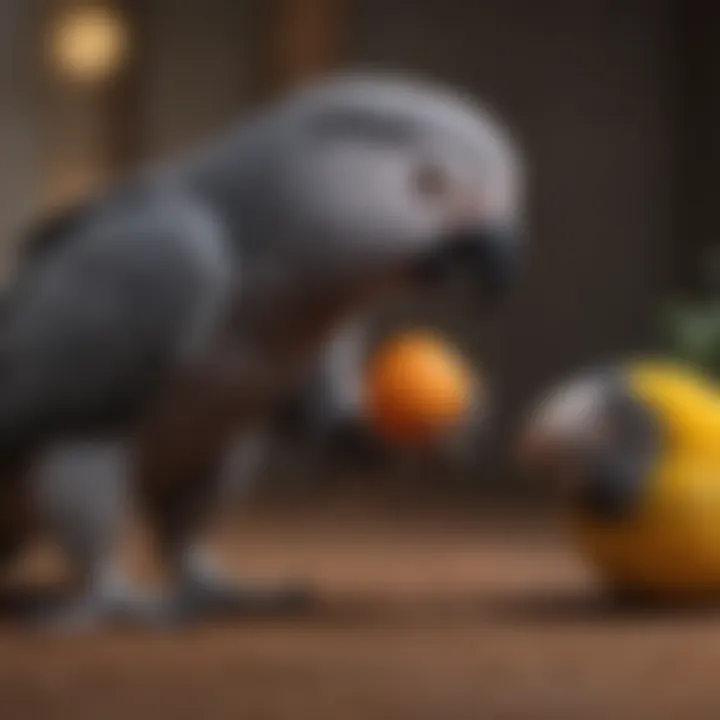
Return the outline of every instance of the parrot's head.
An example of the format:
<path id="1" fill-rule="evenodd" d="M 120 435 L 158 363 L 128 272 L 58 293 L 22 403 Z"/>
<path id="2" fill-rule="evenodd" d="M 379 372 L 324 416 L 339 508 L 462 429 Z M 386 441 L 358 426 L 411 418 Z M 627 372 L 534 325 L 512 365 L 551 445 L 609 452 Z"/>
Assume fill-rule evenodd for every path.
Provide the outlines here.
<path id="1" fill-rule="evenodd" d="M 515 276 L 521 248 L 522 166 L 515 146 L 503 126 L 470 101 L 447 90 L 417 82 L 354 75 L 335 78 L 299 91 L 283 103 L 275 153 L 280 205 L 274 210 L 292 239 L 298 262 L 352 284 L 355 279 L 402 280 L 418 284 L 464 278 L 487 299 L 499 298 Z"/>
<path id="2" fill-rule="evenodd" d="M 521 472 L 532 481 L 546 483 L 552 491 L 558 492 L 578 510 L 598 521 L 617 521 L 631 516 L 642 503 L 650 472 L 656 460 L 661 440 L 657 423 L 646 407 L 633 395 L 620 372 L 612 368 L 584 373 L 557 385 L 536 404 L 521 427 L 517 449 L 517 459 Z"/>

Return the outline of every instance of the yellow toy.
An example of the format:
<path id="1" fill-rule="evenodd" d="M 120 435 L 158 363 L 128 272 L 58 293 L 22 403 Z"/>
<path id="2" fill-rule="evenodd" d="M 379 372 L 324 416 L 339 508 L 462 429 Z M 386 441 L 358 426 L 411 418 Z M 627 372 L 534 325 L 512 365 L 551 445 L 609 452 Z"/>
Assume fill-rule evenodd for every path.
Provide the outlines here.
<path id="1" fill-rule="evenodd" d="M 368 365 L 366 384 L 366 404 L 368 419 L 372 428 L 380 435 L 393 442 L 415 446 L 430 443 L 462 422 L 469 412 L 476 398 L 475 377 L 460 354 L 434 334 L 416 331 L 403 334 L 390 340 L 375 353 Z"/>
<path id="2" fill-rule="evenodd" d="M 687 367 L 657 360 L 631 363 L 588 374 L 560 387 L 539 407 L 525 433 L 522 450 L 532 472 L 549 471 L 555 480 L 564 478 L 571 502 L 571 528 L 578 550 L 612 586 L 627 592 L 670 599 L 720 595 L 720 388 L 708 378 Z"/>

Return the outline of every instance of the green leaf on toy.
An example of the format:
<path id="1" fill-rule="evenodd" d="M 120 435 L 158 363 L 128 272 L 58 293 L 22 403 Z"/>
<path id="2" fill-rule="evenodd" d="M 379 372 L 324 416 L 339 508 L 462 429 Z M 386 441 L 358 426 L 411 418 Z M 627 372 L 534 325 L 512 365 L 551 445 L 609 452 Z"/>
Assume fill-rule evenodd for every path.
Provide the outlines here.
<path id="1" fill-rule="evenodd" d="M 720 304 L 678 303 L 668 306 L 661 318 L 660 331 L 663 348 L 677 358 L 700 366 L 706 370 L 715 373 L 720 373 Z"/>

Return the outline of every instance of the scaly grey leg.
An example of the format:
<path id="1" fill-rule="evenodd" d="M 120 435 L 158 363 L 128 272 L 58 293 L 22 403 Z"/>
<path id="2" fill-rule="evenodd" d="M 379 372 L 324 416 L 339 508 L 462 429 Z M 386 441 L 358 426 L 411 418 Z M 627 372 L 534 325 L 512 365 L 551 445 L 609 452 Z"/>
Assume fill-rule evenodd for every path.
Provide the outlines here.
<path id="1" fill-rule="evenodd" d="M 129 460 L 127 447 L 120 442 L 71 442 L 57 445 L 47 450 L 31 473 L 30 480 L 40 520 L 68 558 L 80 582 L 80 590 L 74 597 L 42 609 L 37 619 L 42 626 L 63 630 L 78 630 L 97 625 L 104 620 L 121 618 L 150 621 L 157 610 L 157 604 L 132 589 L 124 579 L 117 565 L 117 547 L 129 510 Z"/>

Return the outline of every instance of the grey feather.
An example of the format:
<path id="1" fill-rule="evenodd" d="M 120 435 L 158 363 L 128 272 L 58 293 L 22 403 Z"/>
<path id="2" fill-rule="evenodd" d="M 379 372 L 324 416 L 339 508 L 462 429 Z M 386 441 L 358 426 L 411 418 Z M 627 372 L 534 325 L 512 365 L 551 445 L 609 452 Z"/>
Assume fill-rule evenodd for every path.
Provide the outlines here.
<path id="1" fill-rule="evenodd" d="M 68 431 L 75 426 L 88 427 L 136 410 L 158 386 L 161 377 L 179 363 L 205 325 L 214 322 L 209 311 L 230 288 L 223 234 L 205 211 L 182 196 L 150 194 L 125 207 L 100 206 L 74 226 L 70 237 L 56 241 L 31 259 L 6 301 L 6 319 L 0 338 L 0 444 L 21 444 L 33 440 L 40 433 Z"/>

